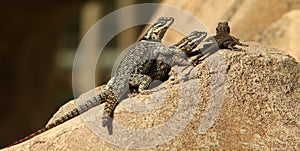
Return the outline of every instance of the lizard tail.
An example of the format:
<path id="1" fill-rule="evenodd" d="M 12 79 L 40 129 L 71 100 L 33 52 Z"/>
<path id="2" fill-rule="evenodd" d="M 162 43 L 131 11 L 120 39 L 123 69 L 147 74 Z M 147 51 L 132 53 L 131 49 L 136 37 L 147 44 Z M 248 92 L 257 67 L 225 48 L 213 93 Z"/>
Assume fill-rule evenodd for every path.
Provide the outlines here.
<path id="1" fill-rule="evenodd" d="M 101 104 L 105 102 L 107 97 L 105 93 L 102 93 L 90 99 L 84 103 L 80 105 L 76 108 L 69 112 L 63 116 L 59 118 L 45 127 L 15 142 L 8 146 L 6 147 L 8 147 L 21 143 L 34 137 L 46 131 L 71 119 L 87 111 L 92 108 Z"/>
<path id="2" fill-rule="evenodd" d="M 15 142 L 8 146 L 8 147 L 21 143 L 34 137 L 58 125 L 65 122 L 66 121 L 79 115 L 80 115 L 80 114 L 77 108 L 73 110 L 60 118 L 56 120 L 52 123 L 41 129 L 23 138 Z"/>

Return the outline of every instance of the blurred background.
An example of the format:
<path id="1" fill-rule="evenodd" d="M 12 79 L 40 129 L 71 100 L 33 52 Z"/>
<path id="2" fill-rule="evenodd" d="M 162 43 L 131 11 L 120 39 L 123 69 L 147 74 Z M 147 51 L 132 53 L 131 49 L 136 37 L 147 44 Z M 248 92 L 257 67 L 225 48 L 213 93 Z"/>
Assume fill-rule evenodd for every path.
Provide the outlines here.
<path id="1" fill-rule="evenodd" d="M 2 2 L 0 6 L 0 73 L 0 94 L 1 98 L 0 105 L 0 147 L 3 147 L 43 127 L 60 106 L 73 98 L 72 87 L 72 68 L 75 52 L 82 37 L 95 22 L 105 15 L 120 8 L 137 3 L 147 3 L 151 2 L 168 4 L 182 9 L 189 12 L 202 21 L 213 35 L 218 21 L 229 21 L 232 35 L 243 40 L 257 41 L 281 49 L 300 61 L 300 49 L 299 45 L 300 37 L 300 0 L 270 0 L 266 1 L 256 0 L 247 1 L 241 0 L 191 0 L 187 1 L 169 0 L 145 0 L 141 1 L 135 0 L 68 0 L 64 1 L 52 0 L 32 0 L 28 1 L 12 0 Z M 96 75 L 96 85 L 99 86 L 106 83 L 110 76 L 111 69 L 115 59 L 123 50 L 136 41 L 143 29 L 143 25 L 125 30 L 112 39 L 101 55 L 98 61 Z M 181 38 L 171 31 L 164 37 L 170 42 L 174 42 Z M 141 17 L 142 11 L 135 14 L 128 15 L 126 19 Z M 123 19 L 119 19 L 111 26 L 116 26 Z"/>
<path id="2" fill-rule="evenodd" d="M 95 22 L 105 15 L 118 9 L 133 4 L 140 2 L 136 0 L 111 0 L 107 1 L 95 0 L 91 1 L 85 0 L 69 0 L 65 1 L 49 0 L 40 1 L 36 0 L 24 1 L 13 0 L 11 1 L 2 1 L 0 7 L 0 17 L 1 21 L 0 26 L 0 78 L 1 82 L 0 87 L 0 93 L 1 97 L 0 106 L 0 148 L 26 136 L 35 131 L 43 127 L 60 106 L 73 98 L 72 85 L 72 68 L 75 52 L 82 37 Z M 96 81 L 96 85 L 100 85 L 105 84 L 110 77 L 111 69 L 115 59 L 121 51 L 136 41 L 143 27 L 139 26 L 125 30 L 112 39 L 103 52 L 97 66 Z M 143 3 L 152 2 L 160 2 L 157 0 L 144 0 Z M 123 20 L 114 20 L 116 25 Z M 130 17 L 140 17 L 138 12 L 135 16 L 127 16 Z"/>

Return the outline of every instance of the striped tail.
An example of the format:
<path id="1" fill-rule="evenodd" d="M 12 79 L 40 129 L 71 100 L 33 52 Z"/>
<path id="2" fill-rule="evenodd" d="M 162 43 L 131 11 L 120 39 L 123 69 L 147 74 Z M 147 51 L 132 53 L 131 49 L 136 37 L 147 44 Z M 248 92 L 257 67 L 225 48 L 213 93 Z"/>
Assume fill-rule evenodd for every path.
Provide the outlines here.
<path id="1" fill-rule="evenodd" d="M 15 145 L 30 139 L 37 135 L 38 135 L 58 125 L 66 121 L 79 115 L 80 114 L 77 109 L 75 109 L 65 115 L 54 122 L 43 128 L 33 133 L 28 136 L 26 136 L 26 137 L 19 140 L 10 145 L 11 146 Z"/>
<path id="2" fill-rule="evenodd" d="M 105 92 L 102 93 L 96 96 L 91 99 L 80 105 L 76 108 L 69 112 L 63 116 L 59 118 L 45 127 L 33 133 L 28 136 L 17 141 L 8 146 L 6 147 L 8 147 L 21 143 L 34 137 L 46 131 L 71 119 L 87 111 L 92 108 L 101 104 L 105 102 L 107 98 L 107 93 Z"/>

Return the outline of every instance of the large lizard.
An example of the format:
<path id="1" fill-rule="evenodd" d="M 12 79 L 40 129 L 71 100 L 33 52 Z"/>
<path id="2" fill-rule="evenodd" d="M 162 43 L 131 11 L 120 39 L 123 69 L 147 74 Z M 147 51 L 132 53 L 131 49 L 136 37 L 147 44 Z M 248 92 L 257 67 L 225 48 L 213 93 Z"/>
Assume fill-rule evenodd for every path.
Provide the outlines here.
<path id="1" fill-rule="evenodd" d="M 52 123 L 34 133 L 12 144 L 13 145 L 23 142 L 54 127 L 71 119 L 81 114 L 94 107 L 106 102 L 105 111 L 107 116 L 112 117 L 113 111 L 119 100 L 117 100 L 113 93 L 112 88 L 114 86 L 115 78 L 112 78 L 108 83 L 106 87 L 103 92 L 97 95 L 91 99 L 80 105 L 76 108 L 56 120 Z M 126 75 L 129 75 L 129 79 L 127 80 L 130 86 L 137 86 L 139 92 L 143 92 L 149 85 L 153 80 L 163 80 L 167 78 L 169 71 L 171 67 L 168 63 L 159 60 L 155 60 L 155 58 L 150 58 L 141 63 L 134 62 L 135 66 L 134 65 L 132 69 L 128 68 L 126 69 L 133 72 L 126 72 Z M 163 37 L 166 31 L 170 26 L 173 23 L 174 19 L 170 17 L 163 17 L 158 19 L 158 21 L 153 24 L 140 41 L 151 41 L 151 45 L 156 43 L 160 43 L 160 41 Z M 186 50 L 194 49 L 205 37 L 207 33 L 199 32 L 194 32 L 187 36 L 191 38 L 185 38 L 186 40 L 181 42 L 185 42 L 190 41 L 186 45 L 188 48 L 181 47 Z M 173 56 L 180 54 L 178 49 L 174 46 L 169 47 L 168 50 L 163 46 L 161 46 L 160 50 L 164 49 L 163 51 L 173 51 L 166 54 Z M 150 75 L 151 80 L 136 80 L 140 77 L 146 77 L 147 73 L 149 77 Z M 151 52 L 152 50 L 158 48 L 148 48 L 147 51 Z M 144 68 L 143 70 L 138 69 L 140 68 Z M 147 72 L 146 72 L 145 68 L 149 71 Z M 122 84 L 126 85 L 126 82 Z"/>
<path id="2" fill-rule="evenodd" d="M 166 81 L 169 77 L 169 73 L 172 67 L 176 65 L 177 64 L 182 65 L 181 63 L 187 64 L 188 55 L 185 54 L 185 52 L 189 52 L 196 48 L 200 43 L 207 36 L 207 32 L 195 31 L 193 31 L 178 42 L 176 44 L 169 47 L 168 50 L 175 53 L 170 56 L 166 55 L 161 55 L 156 59 L 150 60 L 154 62 L 151 65 L 151 66 L 147 72 L 139 73 L 139 75 L 137 74 L 131 74 L 129 81 L 130 91 L 134 88 L 136 88 L 139 93 L 148 93 L 149 91 L 147 90 L 152 81 L 157 80 L 161 81 L 162 82 Z"/>

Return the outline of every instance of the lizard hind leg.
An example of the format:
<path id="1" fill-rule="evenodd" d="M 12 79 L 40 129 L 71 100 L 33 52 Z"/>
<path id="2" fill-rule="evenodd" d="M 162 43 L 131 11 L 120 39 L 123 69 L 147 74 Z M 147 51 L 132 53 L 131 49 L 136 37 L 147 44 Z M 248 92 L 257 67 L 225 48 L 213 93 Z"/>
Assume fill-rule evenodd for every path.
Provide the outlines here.
<path id="1" fill-rule="evenodd" d="M 108 96 L 108 97 L 104 107 L 104 112 L 102 118 L 103 122 L 102 120 L 102 126 L 104 127 L 108 126 L 109 122 L 113 118 L 113 114 L 115 109 L 119 102 L 118 101 L 114 96 L 115 95 L 112 95 Z"/>
<path id="2" fill-rule="evenodd" d="M 138 92 L 142 94 L 149 94 L 150 92 L 150 90 L 147 90 L 149 87 L 152 81 L 153 81 L 151 77 L 147 75 L 139 74 L 131 74 L 131 75 L 129 79 L 129 85 L 132 87 L 136 87 L 138 88 Z"/>

